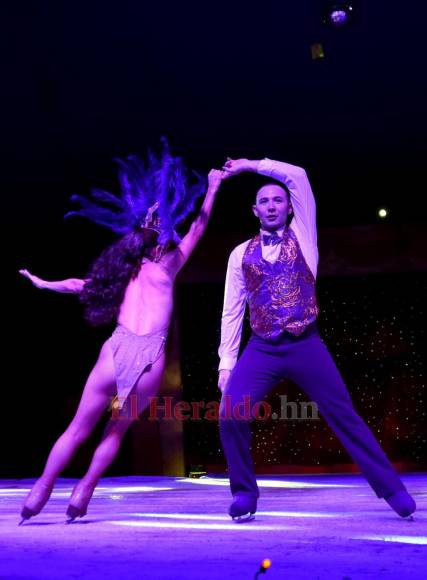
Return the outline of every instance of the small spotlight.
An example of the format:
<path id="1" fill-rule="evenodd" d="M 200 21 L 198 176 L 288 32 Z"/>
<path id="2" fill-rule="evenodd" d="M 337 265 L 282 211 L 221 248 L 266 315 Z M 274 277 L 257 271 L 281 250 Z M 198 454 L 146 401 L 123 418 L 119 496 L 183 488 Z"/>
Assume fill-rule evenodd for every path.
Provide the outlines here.
<path id="1" fill-rule="evenodd" d="M 387 217 L 388 213 L 387 209 L 383 208 L 380 208 L 378 211 L 378 216 L 383 219 Z"/>
<path id="2" fill-rule="evenodd" d="M 326 12 L 324 20 L 326 23 L 331 25 L 335 28 L 340 28 L 346 25 L 351 21 L 353 14 L 353 8 L 351 4 L 347 3 L 337 2 L 330 5 Z"/>
<path id="3" fill-rule="evenodd" d="M 198 479 L 207 475 L 207 471 L 205 469 L 203 465 L 190 465 L 188 475 L 188 477 L 194 479 Z"/>
<path id="4" fill-rule="evenodd" d="M 255 575 L 254 580 L 258 579 L 260 575 L 261 574 L 265 574 L 272 564 L 271 560 L 267 558 L 262 561 L 260 567 L 258 571 Z"/>
<path id="5" fill-rule="evenodd" d="M 262 562 L 261 566 L 266 570 L 266 569 L 270 568 L 272 563 L 270 559 L 264 559 Z"/>
<path id="6" fill-rule="evenodd" d="M 324 59 L 325 56 L 323 46 L 321 43 L 315 43 L 311 45 L 311 55 L 313 60 L 320 60 Z"/>

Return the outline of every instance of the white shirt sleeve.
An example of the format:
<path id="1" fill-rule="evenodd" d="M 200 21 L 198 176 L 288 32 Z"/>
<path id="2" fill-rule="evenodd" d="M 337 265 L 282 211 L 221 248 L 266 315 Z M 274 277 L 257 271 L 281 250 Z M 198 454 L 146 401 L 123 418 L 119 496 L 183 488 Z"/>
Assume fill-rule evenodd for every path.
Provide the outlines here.
<path id="1" fill-rule="evenodd" d="M 318 259 L 316 218 L 316 208 L 315 199 L 306 173 L 303 168 L 286 163 L 272 160 L 267 158 L 260 161 L 257 172 L 263 175 L 269 176 L 278 181 L 284 183 L 289 190 L 293 209 L 294 216 L 290 226 L 296 234 L 306 261 L 312 272 L 315 278 L 317 273 Z"/>
<path id="2" fill-rule="evenodd" d="M 229 258 L 225 285 L 224 302 L 221 326 L 221 343 L 219 349 L 220 363 L 219 370 L 224 369 L 230 370 L 235 366 L 237 359 L 240 345 L 242 329 L 246 303 L 246 289 L 242 269 L 242 260 L 248 241 L 234 249 Z"/>
<path id="3" fill-rule="evenodd" d="M 316 217 L 316 206 L 314 196 L 306 173 L 304 169 L 287 163 L 271 160 L 266 158 L 260 161 L 258 168 L 258 173 L 269 176 L 285 184 L 290 193 L 294 216 L 293 220 L 300 231 L 305 234 L 308 242 L 317 245 Z"/>

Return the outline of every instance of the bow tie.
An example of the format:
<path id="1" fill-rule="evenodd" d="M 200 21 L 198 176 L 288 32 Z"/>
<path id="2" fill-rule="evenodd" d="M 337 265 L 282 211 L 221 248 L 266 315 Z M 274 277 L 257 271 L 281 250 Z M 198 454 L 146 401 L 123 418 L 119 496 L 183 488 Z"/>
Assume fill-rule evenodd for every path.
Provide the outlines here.
<path id="1" fill-rule="evenodd" d="M 270 245 L 275 245 L 279 244 L 282 240 L 282 238 L 276 233 L 278 232 L 273 232 L 272 234 L 268 235 L 264 235 L 262 236 L 263 240 L 263 244 L 267 246 Z"/>

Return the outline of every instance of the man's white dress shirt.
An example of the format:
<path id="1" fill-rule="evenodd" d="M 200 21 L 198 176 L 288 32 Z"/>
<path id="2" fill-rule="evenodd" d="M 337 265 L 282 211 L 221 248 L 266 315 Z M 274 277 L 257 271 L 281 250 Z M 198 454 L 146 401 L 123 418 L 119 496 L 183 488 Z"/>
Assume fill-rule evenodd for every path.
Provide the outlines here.
<path id="1" fill-rule="evenodd" d="M 316 279 L 318 259 L 315 200 L 305 170 L 299 167 L 282 162 L 265 159 L 260 161 L 257 170 L 259 174 L 265 175 L 285 184 L 289 190 L 294 214 L 290 227 L 295 234 L 306 262 Z M 240 346 L 242 327 L 247 297 L 246 287 L 242 269 L 242 260 L 247 247 L 251 240 L 247 240 L 232 251 L 229 258 L 225 286 L 224 302 L 221 327 L 221 343 L 219 349 L 220 362 L 219 369 L 226 369 L 230 370 L 235 366 Z M 261 244 L 263 258 L 273 264 L 278 258 L 281 248 L 281 243 L 274 245 L 267 245 Z M 276 232 L 282 237 L 283 228 Z M 271 233 L 261 230 L 261 235 Z"/>

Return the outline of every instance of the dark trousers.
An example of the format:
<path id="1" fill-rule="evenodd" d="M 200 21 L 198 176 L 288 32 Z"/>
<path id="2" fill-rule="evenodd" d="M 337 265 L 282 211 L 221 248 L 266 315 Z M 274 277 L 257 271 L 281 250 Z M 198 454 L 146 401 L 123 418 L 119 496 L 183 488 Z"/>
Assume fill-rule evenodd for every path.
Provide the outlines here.
<path id="1" fill-rule="evenodd" d="M 222 398 L 220 412 L 220 431 L 223 448 L 227 459 L 232 496 L 241 495 L 259 496 L 250 449 L 251 436 L 250 425 L 251 417 L 241 418 L 245 400 L 253 407 L 254 403 L 261 401 L 281 379 L 289 379 L 298 384 L 311 400 L 317 404 L 320 413 L 338 437 L 353 460 L 358 466 L 378 497 L 383 497 L 405 488 L 394 469 L 366 424 L 354 409 L 350 396 L 331 356 L 321 339 L 314 323 L 299 338 L 286 333 L 274 345 L 253 334 L 231 374 L 229 382 Z M 240 416 L 236 416 L 232 411 L 236 405 L 240 406 Z"/>

